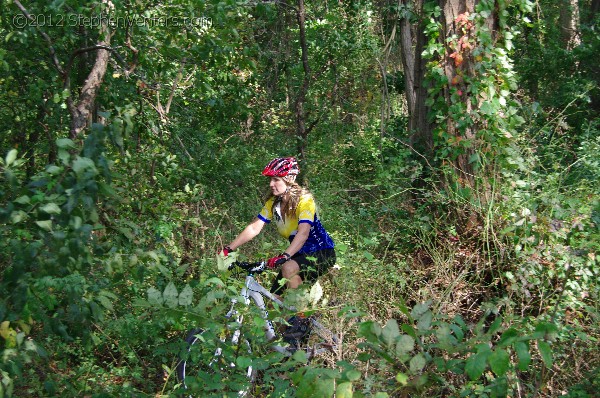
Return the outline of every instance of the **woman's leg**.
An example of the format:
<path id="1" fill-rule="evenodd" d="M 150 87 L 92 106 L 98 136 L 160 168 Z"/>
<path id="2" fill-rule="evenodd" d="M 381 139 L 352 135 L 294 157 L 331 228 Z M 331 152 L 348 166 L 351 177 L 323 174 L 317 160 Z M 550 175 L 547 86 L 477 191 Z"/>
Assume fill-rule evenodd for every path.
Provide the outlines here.
<path id="1" fill-rule="evenodd" d="M 282 276 L 287 279 L 286 284 L 287 288 L 293 289 L 297 288 L 302 283 L 302 279 L 300 275 L 300 267 L 298 263 L 294 260 L 289 260 L 283 264 L 281 270 Z"/>

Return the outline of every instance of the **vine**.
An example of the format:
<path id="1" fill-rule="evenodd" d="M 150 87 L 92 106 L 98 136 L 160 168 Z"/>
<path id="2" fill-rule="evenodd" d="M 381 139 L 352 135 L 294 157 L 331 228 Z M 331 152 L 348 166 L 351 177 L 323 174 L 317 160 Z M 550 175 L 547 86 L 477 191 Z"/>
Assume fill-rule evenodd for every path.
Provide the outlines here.
<path id="1" fill-rule="evenodd" d="M 484 165 L 488 164 L 490 159 L 503 154 L 503 150 L 516 133 L 516 129 L 524 120 L 518 116 L 518 104 L 510 95 L 516 88 L 516 80 L 511 58 L 512 38 L 519 33 L 517 24 L 509 25 L 509 15 L 519 15 L 531 11 L 532 3 L 528 0 L 514 1 L 481 1 L 471 12 L 465 11 L 455 18 L 445 41 L 441 31 L 443 27 L 439 20 L 442 10 L 438 7 L 429 10 L 430 16 L 426 31 L 429 40 L 424 55 L 427 62 L 427 82 L 429 86 L 429 98 L 427 103 L 430 108 L 430 118 L 435 122 L 434 141 L 438 160 L 455 162 L 462 156 L 468 155 L 467 163 L 472 171 L 476 171 Z M 495 28 L 491 25 L 495 22 L 501 26 Z"/>

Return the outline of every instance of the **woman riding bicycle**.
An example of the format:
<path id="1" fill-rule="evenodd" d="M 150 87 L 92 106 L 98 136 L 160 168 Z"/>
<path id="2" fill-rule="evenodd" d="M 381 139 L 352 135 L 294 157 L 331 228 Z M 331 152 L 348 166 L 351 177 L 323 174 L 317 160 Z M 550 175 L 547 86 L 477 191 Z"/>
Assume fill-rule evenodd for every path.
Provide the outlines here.
<path id="1" fill-rule="evenodd" d="M 258 235 L 264 226 L 274 220 L 279 233 L 290 241 L 288 248 L 282 253 L 269 259 L 266 265 L 272 269 L 282 265 L 278 276 L 272 285 L 271 292 L 281 294 L 286 288 L 295 289 L 304 281 L 314 283 L 318 277 L 326 272 L 329 268 L 335 264 L 336 258 L 333 241 L 322 225 L 317 215 L 315 202 L 311 193 L 296 183 L 296 178 L 299 173 L 299 168 L 296 159 L 292 157 L 273 159 L 264 169 L 262 174 L 270 178 L 270 185 L 271 192 L 258 216 L 228 245 L 223 248 L 222 253 L 225 256 Z M 287 281 L 285 285 L 281 286 L 278 281 L 284 277 Z"/>

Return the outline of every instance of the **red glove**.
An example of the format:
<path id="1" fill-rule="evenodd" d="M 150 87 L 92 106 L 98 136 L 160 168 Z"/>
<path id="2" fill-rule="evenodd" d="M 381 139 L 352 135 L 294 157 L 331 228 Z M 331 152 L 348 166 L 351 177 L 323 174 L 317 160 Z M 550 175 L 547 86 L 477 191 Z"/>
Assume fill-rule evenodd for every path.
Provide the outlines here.
<path id="1" fill-rule="evenodd" d="M 225 257 L 226 257 L 234 251 L 234 250 L 229 247 L 230 246 L 224 246 L 220 253 L 221 254 Z"/>
<path id="2" fill-rule="evenodd" d="M 271 269 L 272 269 L 282 264 L 291 259 L 291 257 L 287 252 L 286 254 L 285 252 L 280 255 L 270 258 L 267 262 L 267 267 Z"/>

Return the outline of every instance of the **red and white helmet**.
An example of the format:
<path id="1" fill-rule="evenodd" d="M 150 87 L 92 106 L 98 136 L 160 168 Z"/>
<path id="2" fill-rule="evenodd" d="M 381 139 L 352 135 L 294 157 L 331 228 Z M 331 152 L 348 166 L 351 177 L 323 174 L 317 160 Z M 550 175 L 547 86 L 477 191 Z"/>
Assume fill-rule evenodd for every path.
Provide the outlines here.
<path id="1" fill-rule="evenodd" d="M 285 158 L 276 158 L 271 161 L 263 170 L 262 175 L 269 177 L 278 177 L 295 176 L 299 174 L 299 169 L 297 161 L 294 157 L 289 157 Z"/>

